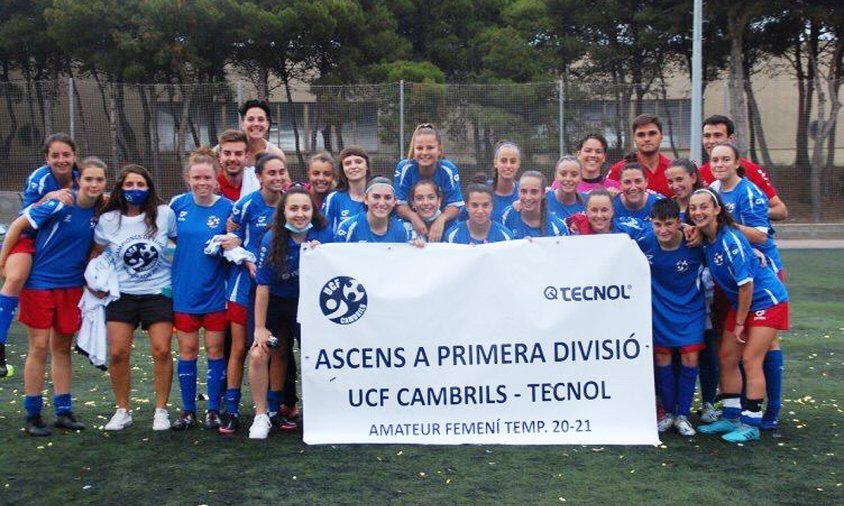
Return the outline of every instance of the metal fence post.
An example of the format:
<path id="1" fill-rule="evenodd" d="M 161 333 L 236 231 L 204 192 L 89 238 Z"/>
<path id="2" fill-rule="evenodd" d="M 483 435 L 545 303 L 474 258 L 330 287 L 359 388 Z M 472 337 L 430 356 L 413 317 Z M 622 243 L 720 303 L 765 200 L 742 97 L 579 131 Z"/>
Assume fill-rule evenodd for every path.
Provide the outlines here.
<path id="1" fill-rule="evenodd" d="M 401 154 L 404 148 L 404 140 L 405 136 L 404 127 L 404 80 L 400 80 L 399 99 L 399 151 L 399 158 L 402 158 Z"/>
<path id="2" fill-rule="evenodd" d="M 244 101 L 243 96 L 243 82 L 240 80 L 238 80 L 236 90 L 237 88 L 237 98 L 238 110 L 241 105 L 242 105 Z"/>
<path id="3" fill-rule="evenodd" d="M 68 104 L 69 126 L 69 133 L 72 138 L 76 138 L 75 131 L 75 114 L 74 91 L 74 82 L 72 77 L 68 79 Z"/>
<path id="4" fill-rule="evenodd" d="M 565 130 L 564 109 L 564 82 L 561 76 L 558 82 L 558 100 L 559 112 L 558 110 L 559 118 L 559 156 L 562 157 L 565 153 L 564 128 Z"/>

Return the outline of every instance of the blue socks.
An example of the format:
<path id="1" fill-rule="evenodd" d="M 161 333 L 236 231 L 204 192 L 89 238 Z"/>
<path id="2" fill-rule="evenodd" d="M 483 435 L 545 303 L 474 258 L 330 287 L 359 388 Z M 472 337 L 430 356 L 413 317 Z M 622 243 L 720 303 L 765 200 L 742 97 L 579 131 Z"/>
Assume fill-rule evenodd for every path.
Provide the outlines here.
<path id="1" fill-rule="evenodd" d="M 219 412 L 222 389 L 226 372 L 226 367 L 225 358 L 213 359 L 208 358 L 208 363 L 206 379 L 209 399 L 208 404 L 208 410 Z"/>
<path id="2" fill-rule="evenodd" d="M 241 397 L 241 389 L 237 388 L 230 388 L 226 390 L 225 396 L 225 400 L 226 412 L 232 415 L 239 415 L 239 404 Z"/>
<path id="3" fill-rule="evenodd" d="M 72 402 L 70 393 L 53 395 L 53 406 L 55 411 L 57 415 L 62 415 L 70 413 L 72 410 Z"/>
<path id="4" fill-rule="evenodd" d="M 269 390 L 267 396 L 268 412 L 273 414 L 277 412 L 282 402 L 283 398 L 283 392 L 276 390 Z"/>
<path id="5" fill-rule="evenodd" d="M 196 413 L 197 381 L 197 359 L 188 360 L 178 359 L 177 368 L 183 406 L 183 410 Z"/>
<path id="6" fill-rule="evenodd" d="M 19 298 L 0 294 L 0 344 L 5 344 L 7 340 L 9 329 L 14 319 L 18 305 Z"/>
<path id="7" fill-rule="evenodd" d="M 778 418 L 781 406 L 782 384 L 784 366 L 783 365 L 783 355 L 781 350 L 767 351 L 763 364 L 763 370 L 766 383 L 767 405 L 764 418 L 767 420 L 775 420 Z"/>
<path id="8" fill-rule="evenodd" d="M 676 381 L 673 364 L 669 364 L 665 366 L 659 366 L 655 367 L 660 398 L 666 413 L 674 414 L 676 410 L 677 398 L 676 385 Z"/>
<path id="9" fill-rule="evenodd" d="M 28 417 L 36 416 L 41 414 L 42 409 L 43 405 L 43 395 L 38 395 L 30 396 L 26 395 L 24 399 L 24 406 Z"/>
<path id="10" fill-rule="evenodd" d="M 689 416 L 695 389 L 695 385 L 698 373 L 698 367 L 688 367 L 681 364 L 677 387 L 677 409 L 675 414 L 685 416 Z"/>

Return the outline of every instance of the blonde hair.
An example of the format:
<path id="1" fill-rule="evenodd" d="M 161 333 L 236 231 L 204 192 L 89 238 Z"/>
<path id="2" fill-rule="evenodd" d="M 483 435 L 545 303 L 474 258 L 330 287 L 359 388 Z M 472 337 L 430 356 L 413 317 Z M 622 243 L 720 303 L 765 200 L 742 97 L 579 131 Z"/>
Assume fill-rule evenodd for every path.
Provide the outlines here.
<path id="1" fill-rule="evenodd" d="M 439 131 L 433 123 L 420 123 L 415 129 L 411 137 L 407 158 L 409 160 L 413 158 L 415 140 L 418 135 L 434 135 L 440 148 L 440 157 L 442 157 L 444 152 L 444 147 L 441 135 Z"/>

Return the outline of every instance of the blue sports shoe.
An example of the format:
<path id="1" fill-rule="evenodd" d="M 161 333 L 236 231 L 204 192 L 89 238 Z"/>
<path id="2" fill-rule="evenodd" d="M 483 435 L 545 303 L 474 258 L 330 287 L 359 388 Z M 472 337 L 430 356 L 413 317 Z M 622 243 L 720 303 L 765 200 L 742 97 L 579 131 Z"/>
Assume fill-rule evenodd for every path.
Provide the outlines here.
<path id="1" fill-rule="evenodd" d="M 722 436 L 722 440 L 732 443 L 741 443 L 759 440 L 760 438 L 760 432 L 758 428 L 753 426 L 741 423 L 737 429 Z"/>
<path id="2" fill-rule="evenodd" d="M 769 405 L 762 418 L 759 428 L 762 430 L 776 430 L 778 426 L 778 422 L 780 407 L 775 407 Z"/>
<path id="3" fill-rule="evenodd" d="M 741 424 L 740 419 L 721 419 L 713 423 L 704 425 L 698 427 L 698 432 L 705 434 L 725 434 L 730 433 L 740 428 Z"/>

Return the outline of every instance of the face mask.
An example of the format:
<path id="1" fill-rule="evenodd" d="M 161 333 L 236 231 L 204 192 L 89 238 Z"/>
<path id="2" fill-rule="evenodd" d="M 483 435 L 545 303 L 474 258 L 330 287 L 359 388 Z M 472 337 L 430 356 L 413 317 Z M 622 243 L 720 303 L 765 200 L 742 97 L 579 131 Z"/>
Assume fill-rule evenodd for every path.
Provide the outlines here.
<path id="1" fill-rule="evenodd" d="M 442 211 L 438 209 L 435 213 L 435 214 L 428 218 L 423 218 L 423 221 L 428 224 L 433 223 L 442 213 Z"/>
<path id="2" fill-rule="evenodd" d="M 304 233 L 310 230 L 313 226 L 312 222 L 308 222 L 306 226 L 302 228 L 298 228 L 294 226 L 291 222 L 285 222 L 285 228 L 290 232 L 299 234 Z"/>
<path id="3" fill-rule="evenodd" d="M 149 190 L 134 189 L 128 190 L 122 189 L 122 194 L 125 200 L 130 204 L 136 206 L 143 206 L 145 203 L 149 195 Z"/>

